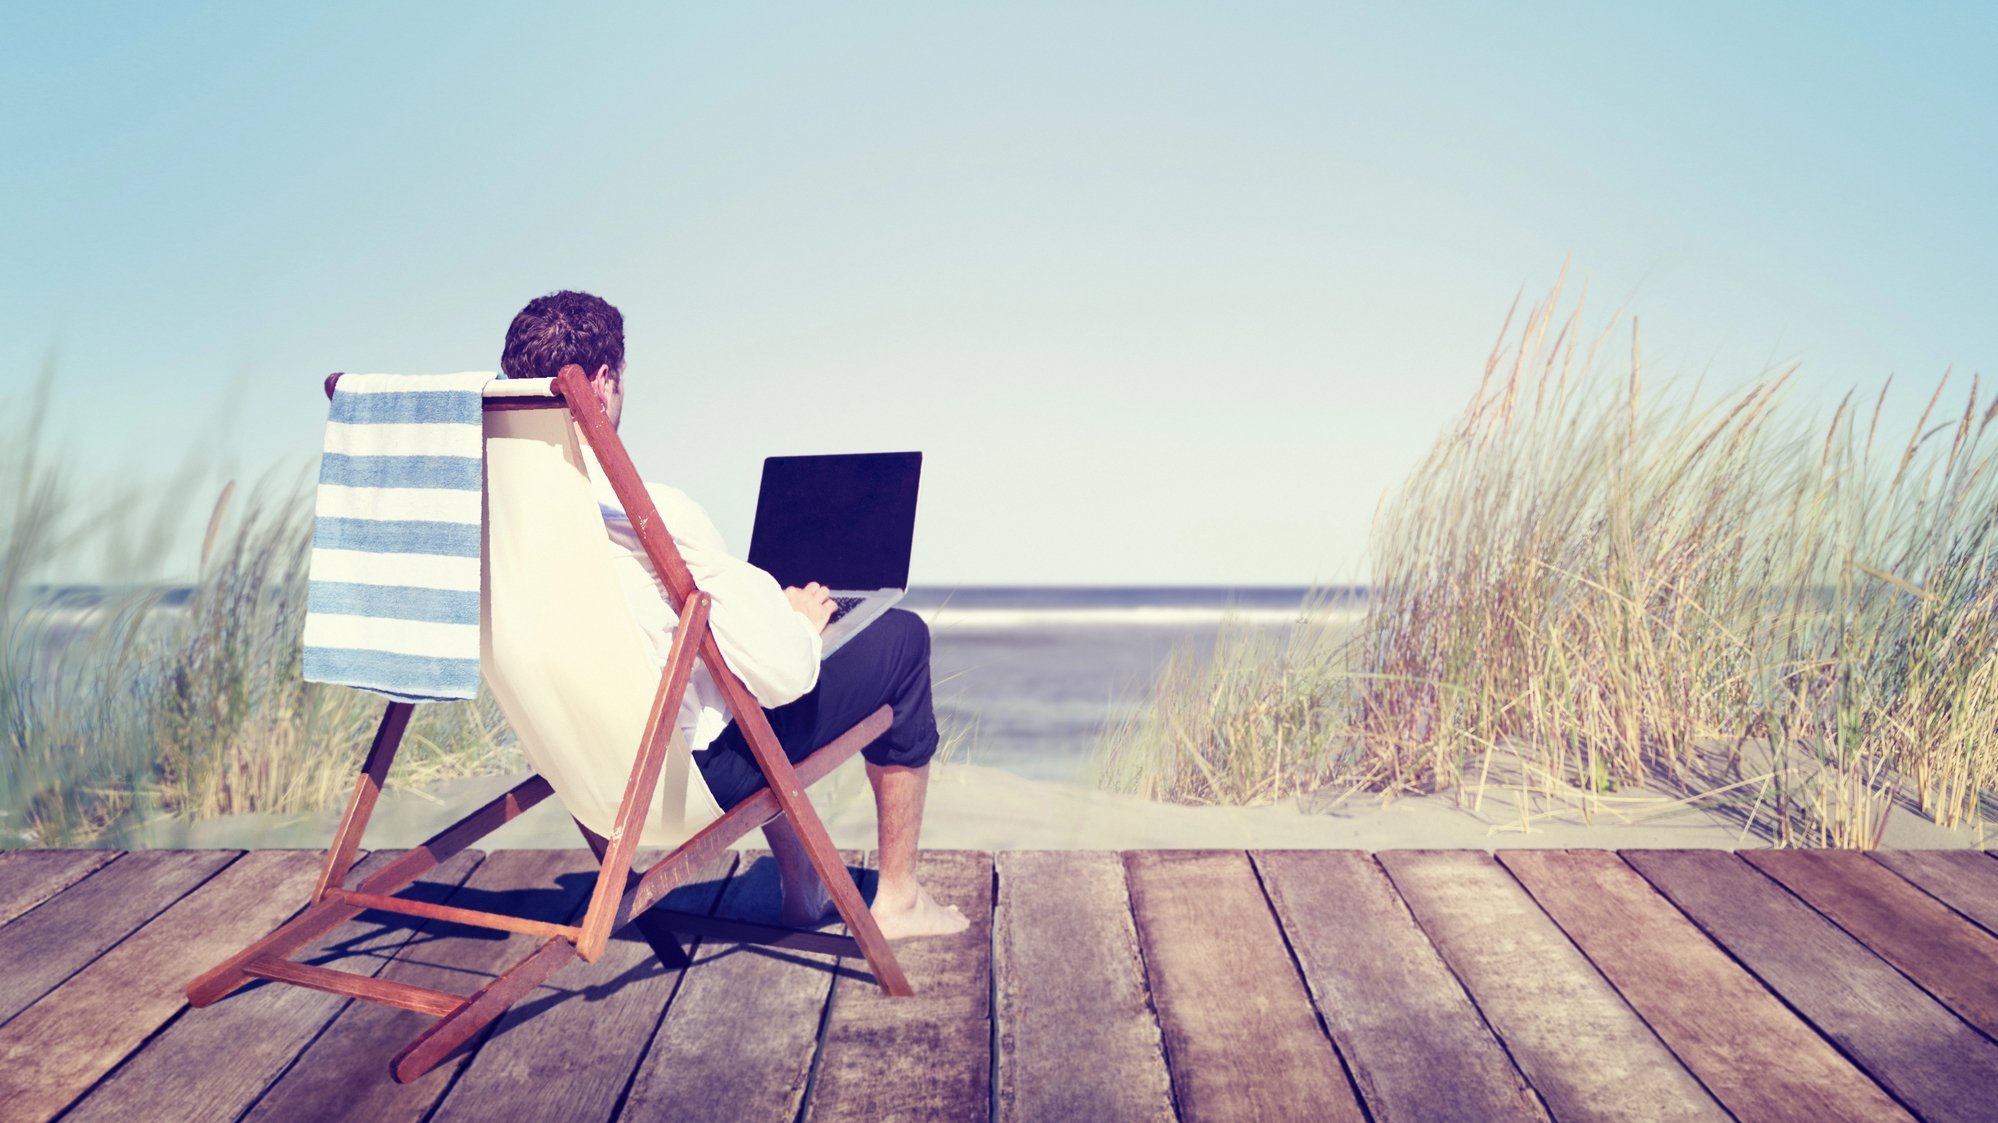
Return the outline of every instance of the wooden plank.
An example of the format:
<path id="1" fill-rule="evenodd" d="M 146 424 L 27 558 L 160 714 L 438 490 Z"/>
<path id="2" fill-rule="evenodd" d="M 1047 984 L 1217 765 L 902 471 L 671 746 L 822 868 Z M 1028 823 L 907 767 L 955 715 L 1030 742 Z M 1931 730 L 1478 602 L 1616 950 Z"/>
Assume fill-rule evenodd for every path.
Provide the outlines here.
<path id="1" fill-rule="evenodd" d="M 1859 852 L 1854 850 L 1789 849 L 1742 852 L 1742 858 L 1779 882 L 1921 985 L 1960 1016 L 1993 1037 L 1998 1037 L 1998 939 L 1955 913 L 1952 909 Z"/>
<path id="2" fill-rule="evenodd" d="M 11 1120 L 45 1119 L 64 1109 L 185 1006 L 185 980 L 281 922 L 306 900 L 322 857 L 316 852 L 271 850 L 249 852 L 0 1028 L 0 1100 Z"/>
<path id="3" fill-rule="evenodd" d="M 1866 852 L 1869 858 L 1880 863 L 1992 933 L 1998 934 L 1998 861 L 1991 861 L 1984 852 L 1965 850 L 1874 850 Z"/>
<path id="4" fill-rule="evenodd" d="M 0 925 L 4 925 L 41 904 L 117 858 L 122 852 L 114 850 L 0 850 Z"/>
<path id="5" fill-rule="evenodd" d="M 10 1019 L 238 858 L 240 851 L 140 851 L 115 862 L 0 930 L 0 962 L 7 966 L 0 974 L 0 1023 Z"/>
<path id="6" fill-rule="evenodd" d="M 799 951 L 778 951 L 706 940 L 684 977 L 634 1074 L 620 1120 L 674 1119 L 677 1123 L 796 1118 L 809 1077 L 837 961 L 831 956 Z M 763 923 L 777 924 L 781 901 L 775 863 L 767 854 L 749 854 L 727 886 L 715 915 Z M 860 863 L 859 852 L 842 852 L 850 867 Z"/>
<path id="7" fill-rule="evenodd" d="M 1464 985 L 1521 1070 L 1557 1119 L 1726 1120 L 1727 1114 L 1509 874 L 1483 851 L 1391 850 L 1377 856 L 1417 920 Z"/>
<path id="8" fill-rule="evenodd" d="M 1852 1065 L 1616 855 L 1602 850 L 1507 850 L 1496 855 L 1682 1061 L 1738 1119 L 1809 1121 L 1827 1119 L 1897 1120 L 1911 1118 L 1879 1086 Z"/>
<path id="9" fill-rule="evenodd" d="M 169 1026 L 72 1109 L 65 1119 L 75 1121 L 144 1119 L 151 1123 L 232 1119 L 248 1107 L 328 1022 L 347 1005 L 348 999 L 299 987 L 265 983 L 252 985 L 213 1006 L 188 1012 Z M 428 922 L 369 912 L 337 928 L 299 962 L 374 975 Z M 462 852 L 406 890 L 412 895 L 446 900 L 479 862 L 478 851 Z M 365 876 L 394 858 L 397 851 L 372 855 L 357 867 Z"/>
<path id="10" fill-rule="evenodd" d="M 1929 1120 L 1990 1120 L 1992 1087 L 1998 1087 L 1998 1047 L 1841 929 L 1732 853 L 1695 850 L 1625 850 L 1620 855 L 1704 931 L 1914 1113 Z"/>
<path id="11" fill-rule="evenodd" d="M 395 1084 L 390 1075 L 391 1058 L 436 1019 L 418 1013 L 362 1002 L 349 1003 L 244 1118 L 288 1121 L 321 1117 L 335 1104 L 344 1117 L 382 1122 L 422 1119 L 446 1091 L 468 1056 L 464 1049 L 410 1084 Z M 509 912 L 544 920 L 565 921 L 578 912 L 591 887 L 596 866 L 587 852 L 580 850 L 500 850 L 489 853 L 452 898 L 462 906 Z M 432 921 L 421 938 L 405 945 L 378 978 L 467 995 L 545 942 L 530 936 L 501 933 Z"/>
<path id="12" fill-rule="evenodd" d="M 903 940 L 893 950 L 915 994 L 904 997 L 888 997 L 872 979 L 844 974 L 836 982 L 815 1081 L 810 1092 L 806 1118 L 812 1121 L 986 1118 L 991 1110 L 990 952 L 992 912 L 992 857 L 984 851 L 921 851 L 916 876 L 939 901 L 959 907 L 972 921 L 968 931 L 952 936 Z"/>
<path id="13" fill-rule="evenodd" d="M 557 977 L 563 983 L 510 1009 L 431 1118 L 435 1120 L 556 1119 L 609 1120 L 683 973 L 666 967 L 633 923 L 614 936 L 597 962 L 573 964 Z M 712 909 L 735 864 L 734 855 L 724 855 L 664 899 L 664 907 L 704 913 Z M 659 859 L 657 854 L 640 854 L 641 869 Z"/>
<path id="14" fill-rule="evenodd" d="M 993 921 L 993 972 L 997 1027 L 997 1116 L 1004 1121 L 1084 1119 L 1174 1120 L 1175 1116 L 1160 1032 L 1148 1002 L 1122 861 L 1115 852 L 1007 851 L 995 855 L 998 895 Z"/>
<path id="15" fill-rule="evenodd" d="M 1547 1120 L 1546 1111 L 1379 867 L 1364 851 L 1257 851 L 1252 856 L 1319 1010 L 1374 1120 Z"/>
<path id="16" fill-rule="evenodd" d="M 1135 851 L 1124 854 L 1130 896 L 1150 991 L 1166 1047 L 1168 1064 L 1179 1112 L 1187 1119 L 1257 1119 L 1362 1120 L 1362 1109 L 1331 1042 L 1326 1038 L 1247 855 L 1239 851 Z"/>

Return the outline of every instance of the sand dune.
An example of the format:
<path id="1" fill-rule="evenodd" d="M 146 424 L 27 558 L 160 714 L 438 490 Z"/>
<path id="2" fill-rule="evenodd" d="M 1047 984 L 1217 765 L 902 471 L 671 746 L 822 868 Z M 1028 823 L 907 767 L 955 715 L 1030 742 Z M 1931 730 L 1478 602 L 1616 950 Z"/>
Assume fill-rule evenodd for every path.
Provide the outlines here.
<path id="1" fill-rule="evenodd" d="M 1523 806 L 1517 791 L 1489 786 L 1475 808 L 1447 794 L 1382 800 L 1360 794 L 1338 802 L 1326 797 L 1255 808 L 1199 807 L 1165 804 L 1077 785 L 1030 779 L 971 763 L 939 766 L 929 793 L 923 844 L 929 848 L 1010 849 L 1262 848 L 1685 848 L 1759 849 L 1770 842 L 1725 813 L 1686 806 L 1661 791 L 1633 791 L 1610 796 L 1589 824 L 1575 807 L 1546 806 L 1536 797 Z M 153 847 L 324 847 L 338 821 L 339 808 L 303 815 L 236 815 L 189 824 L 168 821 L 149 824 L 140 843 Z M 370 848 L 411 846 L 521 778 L 495 775 L 384 795 L 365 839 Z M 865 849 L 874 843 L 874 808 L 859 764 L 851 762 L 811 791 L 837 845 Z M 566 847 L 579 844 L 575 828 L 552 798 L 480 844 L 486 847 Z M 1982 839 L 1975 830 L 1944 830 L 1904 805 L 1889 818 L 1885 845 L 1895 848 L 1961 848 L 1998 844 L 1998 836 Z"/>

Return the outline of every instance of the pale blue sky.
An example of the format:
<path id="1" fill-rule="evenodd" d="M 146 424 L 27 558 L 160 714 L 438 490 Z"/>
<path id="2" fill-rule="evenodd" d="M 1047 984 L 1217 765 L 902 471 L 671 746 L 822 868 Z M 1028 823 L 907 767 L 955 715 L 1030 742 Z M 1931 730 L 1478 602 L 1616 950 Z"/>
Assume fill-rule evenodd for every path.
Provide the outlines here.
<path id="1" fill-rule="evenodd" d="M 626 437 L 646 474 L 689 489 L 744 548 L 761 457 L 774 453 L 920 447 L 928 455 L 914 571 L 919 583 L 1302 583 L 1360 577 L 1368 516 L 1468 399 L 1514 292 L 1543 293 L 1567 255 L 1591 284 L 1592 325 L 1625 302 L 1643 320 L 1648 367 L 1731 385 L 1797 359 L 1802 407 L 1897 374 L 1896 416 L 1912 422 L 1944 368 L 1997 374 L 1998 21 L 1989 5 L 1569 5 L 1057 4 L 652 5 L 580 15 L 549 5 L 353 4 L 310 15 L 286 5 L 40 5 L 10 12 L 0 37 L 0 386 L 19 391 L 53 353 L 62 384 L 56 423 L 78 452 L 134 472 L 210 445 L 241 475 L 306 462 L 318 447 L 325 371 L 490 369 L 513 311 L 539 292 L 587 287 L 621 305 L 629 326 Z M 828 430 L 838 398 L 879 403 Z"/>

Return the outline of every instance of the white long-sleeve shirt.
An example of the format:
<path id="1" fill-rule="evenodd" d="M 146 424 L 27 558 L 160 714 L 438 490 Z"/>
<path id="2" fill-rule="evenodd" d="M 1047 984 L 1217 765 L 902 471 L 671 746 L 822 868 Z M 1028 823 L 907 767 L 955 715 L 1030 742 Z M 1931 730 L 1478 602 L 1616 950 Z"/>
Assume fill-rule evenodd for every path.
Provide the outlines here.
<path id="1" fill-rule="evenodd" d="M 822 638 L 805 616 L 794 609 L 776 580 L 764 571 L 732 556 L 706 512 L 680 489 L 648 481 L 644 484 L 696 585 L 712 597 L 709 622 L 725 661 L 765 709 L 783 705 L 809 692 L 817 684 L 822 652 Z M 619 579 L 633 615 L 651 645 L 656 665 L 665 667 L 678 621 L 661 582 L 613 490 L 586 447 L 584 452 Z M 730 721 L 720 690 L 704 662 L 696 662 L 678 717 L 678 727 L 692 750 L 706 747 Z"/>

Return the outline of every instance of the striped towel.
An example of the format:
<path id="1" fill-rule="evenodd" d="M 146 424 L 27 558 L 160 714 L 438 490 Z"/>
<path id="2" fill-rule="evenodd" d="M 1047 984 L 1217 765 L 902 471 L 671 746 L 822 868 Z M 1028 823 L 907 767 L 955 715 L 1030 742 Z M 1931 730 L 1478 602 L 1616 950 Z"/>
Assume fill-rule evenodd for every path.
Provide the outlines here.
<path id="1" fill-rule="evenodd" d="M 482 391 L 496 375 L 481 372 L 437 376 L 345 375 L 338 381 L 327 428 L 316 503 L 304 647 L 304 679 L 364 688 L 400 701 L 438 701 L 474 697 L 480 684 L 480 604 L 482 487 Z"/>

